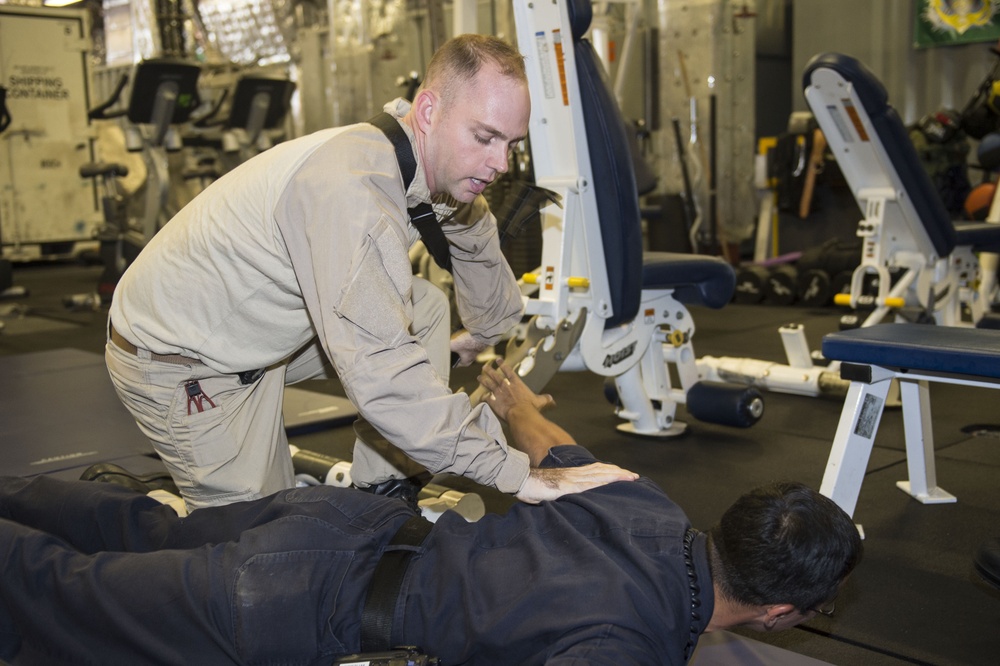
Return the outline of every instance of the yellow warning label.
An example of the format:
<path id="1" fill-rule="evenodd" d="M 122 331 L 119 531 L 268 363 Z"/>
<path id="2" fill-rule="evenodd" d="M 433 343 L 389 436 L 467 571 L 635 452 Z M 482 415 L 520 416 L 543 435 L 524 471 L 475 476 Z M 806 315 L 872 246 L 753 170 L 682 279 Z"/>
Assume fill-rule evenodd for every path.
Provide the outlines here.
<path id="1" fill-rule="evenodd" d="M 852 102 L 848 99 L 843 99 L 842 102 L 844 105 L 845 110 L 853 125 L 861 141 L 868 142 L 869 138 L 866 132 L 860 117 Z"/>
<path id="2" fill-rule="evenodd" d="M 561 39 L 561 33 L 559 29 L 554 29 L 553 34 L 554 47 L 557 63 L 558 73 L 560 81 L 563 102 L 564 106 L 569 106 L 568 93 L 565 69 L 564 54 Z"/>

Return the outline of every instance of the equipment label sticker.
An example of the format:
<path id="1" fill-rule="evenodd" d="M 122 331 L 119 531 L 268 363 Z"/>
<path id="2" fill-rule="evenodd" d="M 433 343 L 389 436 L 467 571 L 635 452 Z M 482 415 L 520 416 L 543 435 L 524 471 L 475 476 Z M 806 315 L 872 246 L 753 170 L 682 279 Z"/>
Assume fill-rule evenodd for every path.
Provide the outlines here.
<path id="1" fill-rule="evenodd" d="M 830 116 L 837 128 L 842 139 L 846 143 L 853 143 L 853 136 L 845 122 L 836 105 L 827 105 L 826 108 Z"/>
<path id="2" fill-rule="evenodd" d="M 868 393 L 864 398 L 862 406 L 855 426 L 854 433 L 867 439 L 871 439 L 875 430 L 882 408 L 882 399 Z"/>
<path id="3" fill-rule="evenodd" d="M 543 87 L 544 95 L 546 99 L 551 99 L 555 97 L 555 92 L 552 77 L 548 42 L 544 31 L 538 31 L 536 34 L 536 41 L 537 51 L 539 55 L 540 71 Z"/>

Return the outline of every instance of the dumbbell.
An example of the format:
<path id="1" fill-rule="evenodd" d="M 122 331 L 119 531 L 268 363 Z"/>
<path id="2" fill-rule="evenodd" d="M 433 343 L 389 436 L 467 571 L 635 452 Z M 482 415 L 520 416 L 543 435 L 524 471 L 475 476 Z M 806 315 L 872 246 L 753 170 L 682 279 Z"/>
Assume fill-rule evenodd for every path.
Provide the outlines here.
<path id="1" fill-rule="evenodd" d="M 758 265 L 748 265 L 739 268 L 736 274 L 736 282 L 733 299 L 735 303 L 746 304 L 753 304 L 760 303 L 764 298 L 766 282 L 771 272 L 765 267 Z"/>
<path id="2" fill-rule="evenodd" d="M 790 305 L 796 301 L 798 290 L 798 269 L 792 264 L 781 264 L 772 268 L 765 282 L 764 293 L 764 302 L 768 304 L 781 305 Z"/>
<path id="3" fill-rule="evenodd" d="M 832 282 L 829 274 L 824 269 L 812 268 L 802 272 L 798 280 L 797 289 L 799 304 L 808 307 L 821 307 L 826 305 L 830 302 L 832 295 Z"/>

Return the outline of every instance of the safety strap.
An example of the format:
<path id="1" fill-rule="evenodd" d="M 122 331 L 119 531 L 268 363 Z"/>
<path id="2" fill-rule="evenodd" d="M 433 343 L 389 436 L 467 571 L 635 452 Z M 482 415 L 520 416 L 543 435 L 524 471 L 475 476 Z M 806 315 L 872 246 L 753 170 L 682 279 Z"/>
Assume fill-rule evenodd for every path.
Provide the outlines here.
<path id="1" fill-rule="evenodd" d="M 421 238 L 431 255 L 439 266 L 446 270 L 451 271 L 451 257 L 448 243 L 430 203 L 422 202 L 407 210 L 411 221 L 420 234 Z M 408 189 L 415 175 L 416 161 L 408 138 L 396 119 L 385 111 L 367 121 L 382 131 L 394 146 L 397 160 L 404 183 L 404 191 Z"/>
<path id="2" fill-rule="evenodd" d="M 400 590 L 410 559 L 434 526 L 420 515 L 409 518 L 396 533 L 379 560 L 368 588 L 362 616 L 361 639 L 361 652 L 373 652 L 389 650 L 392 646 L 391 641 L 394 613 Z M 395 546 L 408 546 L 412 548 L 391 550 Z"/>

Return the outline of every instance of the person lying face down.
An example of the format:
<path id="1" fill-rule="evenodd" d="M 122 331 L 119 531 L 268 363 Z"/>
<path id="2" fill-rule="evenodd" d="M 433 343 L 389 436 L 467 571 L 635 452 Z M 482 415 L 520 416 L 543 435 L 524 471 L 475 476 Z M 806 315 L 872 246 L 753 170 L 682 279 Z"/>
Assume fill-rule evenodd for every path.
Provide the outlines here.
<path id="1" fill-rule="evenodd" d="M 69 662 L 193 664 L 324 664 L 362 649 L 362 613 L 375 567 L 385 552 L 412 551 L 398 594 L 385 618 L 391 645 L 417 645 L 444 664 L 684 664 L 702 633 L 742 625 L 766 631 L 789 628 L 824 611 L 862 556 L 862 543 L 850 518 L 830 500 L 797 483 L 775 483 L 741 496 L 707 534 L 693 529 L 683 511 L 654 482 L 612 465 L 600 465 L 569 494 L 536 504 L 518 503 L 503 515 L 489 514 L 473 524 L 446 511 L 417 546 L 389 546 L 397 530 L 422 522 L 403 501 L 349 489 L 320 486 L 284 490 L 263 499 L 200 509 L 184 519 L 149 497 L 111 484 L 61 481 L 46 477 L 0 479 L 0 545 L 6 555 L 0 589 L 0 658 L 55 664 Z M 541 413 L 553 399 L 533 394 L 508 366 L 485 367 L 479 380 L 491 392 L 486 402 L 508 423 L 512 438 L 542 471 L 594 464 L 594 457 Z"/>

